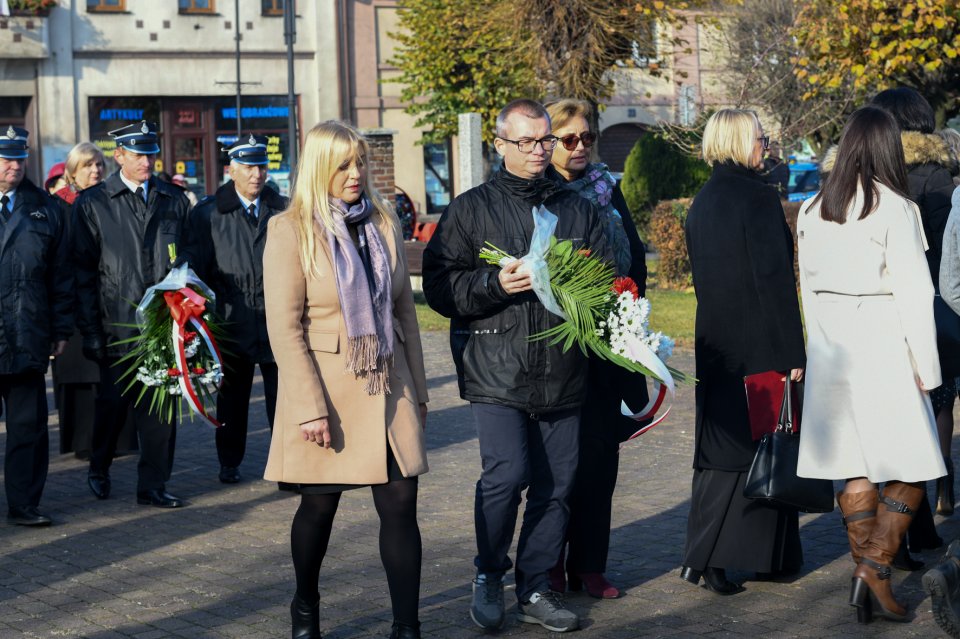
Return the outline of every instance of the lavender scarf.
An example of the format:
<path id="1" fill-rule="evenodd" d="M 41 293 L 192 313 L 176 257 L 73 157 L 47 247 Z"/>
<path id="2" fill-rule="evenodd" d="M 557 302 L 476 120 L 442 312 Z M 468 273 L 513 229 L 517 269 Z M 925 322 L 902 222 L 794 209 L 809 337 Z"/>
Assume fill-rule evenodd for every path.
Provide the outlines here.
<path id="1" fill-rule="evenodd" d="M 393 319 L 391 272 L 389 257 L 383 239 L 370 218 L 373 208 L 372 204 L 366 197 L 349 206 L 340 200 L 330 200 L 335 230 L 327 232 L 327 239 L 335 269 L 337 291 L 348 335 L 347 356 L 347 369 L 359 378 L 366 378 L 365 390 L 369 395 L 390 394 L 389 369 L 393 360 Z M 347 225 L 356 225 L 357 245 L 352 240 Z M 361 253 L 368 255 L 370 278 Z"/>

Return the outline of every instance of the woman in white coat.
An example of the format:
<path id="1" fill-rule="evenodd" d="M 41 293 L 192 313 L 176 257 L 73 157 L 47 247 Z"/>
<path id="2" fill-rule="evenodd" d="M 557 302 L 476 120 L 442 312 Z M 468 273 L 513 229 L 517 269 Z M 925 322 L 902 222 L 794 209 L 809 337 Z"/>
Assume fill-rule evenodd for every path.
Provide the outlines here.
<path id="1" fill-rule="evenodd" d="M 807 372 L 798 474 L 805 477 L 847 480 L 838 498 L 855 563 L 850 604 L 857 607 L 859 622 L 868 622 L 874 612 L 893 620 L 906 620 L 906 609 L 894 598 L 889 579 L 891 561 L 924 494 L 921 483 L 946 474 L 928 392 L 941 384 L 932 304 L 934 292 L 924 254 L 926 243 L 917 206 L 906 197 L 907 179 L 898 125 L 886 111 L 870 106 L 857 110 L 847 122 L 839 146 L 836 163 L 818 195 L 804 203 L 797 220 L 801 289 L 807 332 Z M 886 483 L 880 495 L 877 483 Z"/>

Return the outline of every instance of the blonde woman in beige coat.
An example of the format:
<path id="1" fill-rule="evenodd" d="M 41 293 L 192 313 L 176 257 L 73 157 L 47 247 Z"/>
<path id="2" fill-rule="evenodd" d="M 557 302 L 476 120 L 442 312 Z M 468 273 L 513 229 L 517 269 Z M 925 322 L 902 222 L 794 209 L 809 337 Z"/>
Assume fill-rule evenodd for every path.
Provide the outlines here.
<path id="1" fill-rule="evenodd" d="M 941 384 L 933 311 L 934 290 L 924 254 L 926 244 L 918 207 L 906 197 L 907 177 L 897 121 L 881 108 L 869 106 L 857 110 L 846 123 L 834 166 L 819 194 L 801 207 L 797 222 L 801 289 L 807 332 L 807 366 L 798 468 L 798 476 L 847 481 L 837 499 L 844 518 L 855 569 L 849 603 L 857 608 L 858 622 L 869 622 L 874 613 L 892 620 L 906 620 L 906 609 L 894 598 L 890 583 L 891 562 L 924 495 L 923 482 L 946 474 L 928 392 Z M 885 483 L 881 494 L 877 483 Z"/>
<path id="2" fill-rule="evenodd" d="M 368 144 L 353 128 L 333 120 L 317 125 L 307 134 L 289 210 L 270 220 L 264 256 L 264 286 L 268 332 L 279 370 L 277 414 L 264 478 L 299 485 L 302 501 L 292 523 L 291 544 L 297 587 L 291 610 L 294 639 L 320 638 L 318 578 L 342 490 L 370 485 L 380 521 L 380 550 L 388 581 L 394 617 L 391 639 L 419 638 L 418 606 L 421 562 L 421 540 L 416 518 L 417 476 L 427 471 L 423 431 L 426 415 L 427 390 L 418 326 L 398 222 L 367 179 Z"/>

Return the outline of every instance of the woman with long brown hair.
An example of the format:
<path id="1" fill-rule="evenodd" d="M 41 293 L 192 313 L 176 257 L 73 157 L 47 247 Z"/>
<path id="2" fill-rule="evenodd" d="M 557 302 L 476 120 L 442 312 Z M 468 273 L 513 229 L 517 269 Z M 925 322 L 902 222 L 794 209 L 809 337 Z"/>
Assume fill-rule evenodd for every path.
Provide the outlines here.
<path id="1" fill-rule="evenodd" d="M 896 120 L 882 108 L 867 106 L 856 111 L 847 122 L 838 149 L 836 162 L 820 193 L 802 206 L 798 219 L 800 278 L 807 333 L 807 372 L 798 471 L 799 476 L 847 481 L 838 498 L 856 567 L 849 602 L 857 608 L 859 622 L 868 622 L 874 612 L 891 620 L 906 620 L 906 609 L 894 598 L 889 580 L 892 561 L 914 514 L 924 497 L 923 483 L 946 473 L 928 392 L 941 384 L 933 311 L 934 290 L 924 254 L 926 241 L 918 207 L 908 197 L 904 155 Z M 880 494 L 877 483 L 886 483 Z"/>
<path id="2" fill-rule="evenodd" d="M 320 638 L 318 578 L 342 491 L 370 485 L 380 522 L 380 556 L 386 572 L 394 618 L 390 639 L 419 639 L 418 611 L 422 546 L 416 515 L 418 476 L 427 471 L 423 431 L 426 415 L 427 390 L 419 332 L 398 220 L 368 180 L 369 146 L 359 132 L 342 122 L 328 121 L 315 126 L 306 136 L 289 209 L 270 220 L 264 255 L 264 289 L 268 332 L 279 371 L 278 403 L 265 479 L 299 485 L 302 500 L 291 526 L 291 547 L 297 588 L 291 607 L 293 639 Z"/>

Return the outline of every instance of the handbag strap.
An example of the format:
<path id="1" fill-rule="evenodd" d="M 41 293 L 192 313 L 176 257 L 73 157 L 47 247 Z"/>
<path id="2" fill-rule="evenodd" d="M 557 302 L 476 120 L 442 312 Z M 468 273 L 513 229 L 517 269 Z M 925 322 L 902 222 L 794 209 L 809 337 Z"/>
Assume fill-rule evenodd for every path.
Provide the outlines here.
<path id="1" fill-rule="evenodd" d="M 776 432 L 785 432 L 790 434 L 794 434 L 792 402 L 792 389 L 791 385 L 790 372 L 788 371 L 785 376 L 784 391 Z"/>

